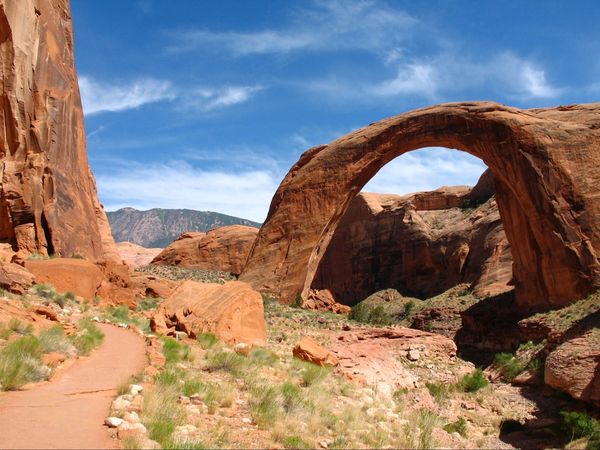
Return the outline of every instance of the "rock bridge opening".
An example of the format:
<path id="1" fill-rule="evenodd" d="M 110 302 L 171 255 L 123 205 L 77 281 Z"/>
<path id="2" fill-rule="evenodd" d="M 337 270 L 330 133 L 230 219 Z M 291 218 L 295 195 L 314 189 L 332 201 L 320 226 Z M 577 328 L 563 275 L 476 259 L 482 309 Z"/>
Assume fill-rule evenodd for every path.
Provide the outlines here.
<path id="1" fill-rule="evenodd" d="M 398 157 L 383 168 L 351 202 L 335 231 L 315 274 L 309 294 L 309 303 L 328 304 L 334 301 L 352 306 L 373 294 L 380 299 L 395 297 L 397 292 L 379 292 L 389 289 L 396 291 L 402 296 L 426 299 L 442 293 L 458 285 L 468 284 L 477 297 L 495 295 L 512 290 L 512 257 L 497 206 L 493 175 L 480 160 L 455 149 L 432 148 L 417 150 Z"/>
<path id="2" fill-rule="evenodd" d="M 495 179 L 496 199 L 513 256 L 512 276 L 518 307 L 536 310 L 562 306 L 586 295 L 600 286 L 600 268 L 597 255 L 600 250 L 600 198 L 594 195 L 596 180 L 600 179 L 600 167 L 597 163 L 600 150 L 600 105 L 595 104 L 547 109 L 523 110 L 487 102 L 440 105 L 410 112 L 379 121 L 340 138 L 330 144 L 313 148 L 304 153 L 286 176 L 273 198 L 268 216 L 256 239 L 241 278 L 261 290 L 275 293 L 284 302 L 291 303 L 299 295 L 307 296 L 321 261 L 341 220 L 353 199 L 384 165 L 402 154 L 425 147 L 446 147 L 465 151 L 481 159 L 489 168 Z"/>

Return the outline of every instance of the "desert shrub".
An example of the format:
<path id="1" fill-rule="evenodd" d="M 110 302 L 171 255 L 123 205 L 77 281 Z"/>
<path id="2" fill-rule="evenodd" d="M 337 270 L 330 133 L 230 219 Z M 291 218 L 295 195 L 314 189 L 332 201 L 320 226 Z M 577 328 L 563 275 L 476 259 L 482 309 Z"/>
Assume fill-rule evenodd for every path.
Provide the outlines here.
<path id="1" fill-rule="evenodd" d="M 209 349 L 216 345 L 219 341 L 218 337 L 215 334 L 211 332 L 205 332 L 197 336 L 197 339 L 203 349 Z"/>
<path id="2" fill-rule="evenodd" d="M 503 379 L 510 382 L 518 375 L 525 370 L 526 366 L 521 360 L 510 353 L 500 353 L 495 355 L 494 362 L 494 366 L 497 367 L 501 374 Z"/>
<path id="3" fill-rule="evenodd" d="M 52 300 L 56 297 L 57 293 L 55 289 L 52 285 L 48 284 L 35 284 L 32 288 L 33 292 L 40 297 L 50 300 Z"/>
<path id="4" fill-rule="evenodd" d="M 281 443 L 285 449 L 310 449 L 314 447 L 305 441 L 305 440 L 298 436 L 289 436 L 285 438 L 281 441 Z"/>
<path id="5" fill-rule="evenodd" d="M 145 297 L 137 300 L 136 305 L 136 311 L 141 312 L 155 309 L 161 304 L 162 298 Z"/>
<path id="6" fill-rule="evenodd" d="M 223 407 L 230 407 L 233 403 L 235 395 L 232 387 L 228 384 L 207 382 L 201 384 L 198 393 L 204 402 L 206 404 L 210 407 L 216 405 Z"/>
<path id="7" fill-rule="evenodd" d="M 162 350 L 166 360 L 167 364 L 180 362 L 182 358 L 183 346 L 179 342 L 174 339 L 167 337 L 163 337 L 163 348 Z"/>
<path id="8" fill-rule="evenodd" d="M 259 365 L 264 365 L 271 366 L 279 360 L 279 356 L 275 353 L 269 350 L 264 348 L 257 347 L 250 350 L 249 357 L 251 361 Z"/>
<path id="9" fill-rule="evenodd" d="M 443 400 L 447 398 L 453 386 L 440 382 L 427 382 L 426 385 L 427 389 L 437 402 L 441 402 Z"/>
<path id="10" fill-rule="evenodd" d="M 351 308 L 348 318 L 362 323 L 367 323 L 375 325 L 389 325 L 392 321 L 390 316 L 381 305 L 374 307 L 374 308 L 362 302 L 360 302 Z"/>
<path id="11" fill-rule="evenodd" d="M 304 304 L 304 302 L 301 296 L 302 295 L 297 295 L 291 305 L 291 307 L 296 308 L 302 308 Z"/>
<path id="12" fill-rule="evenodd" d="M 167 386 L 173 386 L 179 384 L 179 381 L 184 378 L 184 374 L 178 369 L 172 368 L 174 367 L 170 367 L 158 373 L 155 377 L 155 381 L 158 385 Z"/>
<path id="13" fill-rule="evenodd" d="M 566 442 L 586 437 L 589 438 L 592 443 L 600 443 L 600 423 L 586 413 L 573 411 L 561 411 L 562 424 L 561 428 Z"/>
<path id="14" fill-rule="evenodd" d="M 98 329 L 94 322 L 89 319 L 85 318 L 79 321 L 79 325 L 80 331 L 74 336 L 70 338 L 71 342 L 77 350 L 80 355 L 87 355 L 96 347 L 101 343 L 104 337 L 104 333 Z"/>
<path id="15" fill-rule="evenodd" d="M 304 386 L 311 386 L 320 382 L 326 378 L 330 373 L 331 369 L 314 364 L 310 363 L 304 363 L 303 365 L 304 367 L 301 373 L 302 380 Z"/>
<path id="16" fill-rule="evenodd" d="M 107 310 L 110 316 L 114 319 L 121 322 L 128 322 L 129 320 L 129 308 L 125 305 L 121 305 L 119 306 L 113 307 L 109 307 Z"/>
<path id="17" fill-rule="evenodd" d="M 182 394 L 186 396 L 191 396 L 191 395 L 199 393 L 203 386 L 203 384 L 200 380 L 194 379 L 187 379 L 189 380 L 185 380 L 182 386 Z"/>
<path id="18" fill-rule="evenodd" d="M 301 388 L 297 385 L 289 381 L 285 381 L 280 387 L 280 392 L 282 400 L 282 405 L 284 409 L 287 413 L 291 413 L 302 409 L 306 409 L 309 405 Z"/>
<path id="19" fill-rule="evenodd" d="M 63 296 L 66 300 L 74 301 L 76 300 L 76 296 L 72 291 L 68 291 L 64 293 Z"/>
<path id="20" fill-rule="evenodd" d="M 403 316 L 406 318 L 409 317 L 415 306 L 415 302 L 412 300 L 410 300 L 404 304 L 403 312 Z"/>
<path id="21" fill-rule="evenodd" d="M 197 439 L 188 438 L 184 440 L 176 440 L 178 441 L 170 440 L 168 441 L 163 448 L 166 448 L 170 450 L 191 450 L 189 449 L 200 450 L 209 449 L 213 447 L 207 445 L 206 443 L 202 441 Z"/>
<path id="22" fill-rule="evenodd" d="M 41 332 L 38 337 L 40 344 L 43 353 L 55 352 L 70 353 L 74 350 L 73 346 L 69 340 L 64 334 L 64 330 L 58 325 Z"/>
<path id="23" fill-rule="evenodd" d="M 280 401 L 278 391 L 275 387 L 266 385 L 251 386 L 251 400 L 250 402 L 252 414 L 257 424 L 261 426 L 271 425 L 276 421 L 280 414 Z"/>
<path id="24" fill-rule="evenodd" d="M 144 394 L 144 407 L 141 418 L 142 422 L 148 430 L 150 438 L 160 443 L 163 448 L 172 448 L 170 439 L 175 427 L 184 423 L 186 419 L 186 412 L 177 402 L 179 392 L 174 386 L 158 386 Z"/>
<path id="25" fill-rule="evenodd" d="M 13 332 L 8 326 L 3 326 L 0 326 L 0 339 L 6 340 L 10 337 Z"/>
<path id="26" fill-rule="evenodd" d="M 466 422 L 464 418 L 460 417 L 457 421 L 446 424 L 443 428 L 446 432 L 451 433 L 457 432 L 461 436 L 466 438 L 467 436 L 466 426 Z"/>
<path id="27" fill-rule="evenodd" d="M 481 369 L 476 369 L 472 374 L 468 374 L 463 376 L 460 380 L 458 385 L 460 389 L 464 392 L 475 392 L 487 386 L 489 383 Z"/>
<path id="28" fill-rule="evenodd" d="M 31 335 L 33 328 L 32 324 L 28 324 L 24 323 L 18 319 L 12 317 L 8 323 L 8 329 L 12 332 L 22 335 Z"/>
<path id="29" fill-rule="evenodd" d="M 217 352 L 212 352 L 207 355 L 207 370 L 219 370 L 233 373 L 235 374 L 240 372 L 248 365 L 246 358 L 234 352 L 228 351 L 215 351 Z"/>
<path id="30" fill-rule="evenodd" d="M 24 336 L 6 345 L 0 352 L 0 384 L 3 390 L 14 390 L 29 382 L 45 379 L 49 373 L 45 367 L 41 363 L 40 358 L 42 354 L 42 350 L 39 340 L 34 336 Z"/>

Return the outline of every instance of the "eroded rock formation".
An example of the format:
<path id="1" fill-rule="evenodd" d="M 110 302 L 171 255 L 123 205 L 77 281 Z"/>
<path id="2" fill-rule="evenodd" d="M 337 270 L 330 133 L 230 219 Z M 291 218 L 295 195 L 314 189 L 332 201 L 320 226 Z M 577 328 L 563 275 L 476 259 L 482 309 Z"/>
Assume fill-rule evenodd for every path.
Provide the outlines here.
<path id="1" fill-rule="evenodd" d="M 161 248 L 146 248 L 136 244 L 128 242 L 118 242 L 116 245 L 122 260 L 132 268 L 136 268 L 150 263 L 163 249 Z"/>
<path id="2" fill-rule="evenodd" d="M 512 259 L 495 200 L 491 198 L 493 186 L 483 187 L 491 181 L 487 171 L 475 188 L 463 187 L 441 188 L 435 191 L 404 196 L 381 194 L 361 193 L 354 198 L 336 230 L 314 278 L 313 288 L 330 290 L 337 301 L 351 305 L 382 289 L 393 288 L 405 295 L 427 298 L 437 295 L 458 284 L 469 283 L 478 294 L 497 294 L 513 288 L 509 284 L 512 277 Z"/>
<path id="3" fill-rule="evenodd" d="M 497 202 L 513 257 L 513 278 L 518 306 L 529 309 L 545 309 L 567 304 L 600 287 L 600 266 L 597 258 L 600 247 L 600 197 L 597 193 L 600 174 L 600 104 L 578 105 L 548 109 L 522 110 L 488 102 L 439 105 L 407 113 L 380 121 L 342 137 L 328 145 L 313 148 L 304 153 L 282 182 L 272 201 L 268 216 L 256 240 L 241 278 L 260 290 L 277 293 L 284 302 L 292 302 L 299 293 L 306 295 L 312 284 L 316 272 L 334 234 L 351 201 L 380 168 L 393 159 L 409 151 L 430 146 L 441 146 L 463 150 L 482 159 L 495 177 Z"/>
<path id="4" fill-rule="evenodd" d="M 103 208 L 98 201 L 94 179 L 87 162 L 83 116 L 77 78 L 74 65 L 72 24 L 68 0 L 0 0 L 0 66 L 2 85 L 0 116 L 0 241 L 11 243 L 14 249 L 26 253 L 56 254 L 64 256 L 80 255 L 95 260 L 111 258 L 117 263 L 118 257 Z"/>
<path id="5" fill-rule="evenodd" d="M 258 232 L 258 228 L 240 225 L 233 225 L 211 229 L 207 233 L 197 232 L 190 232 L 182 234 L 178 239 L 173 242 L 152 260 L 152 264 L 174 265 L 188 268 L 203 269 L 212 269 L 235 274 L 240 274 L 244 266 L 253 243 Z"/>

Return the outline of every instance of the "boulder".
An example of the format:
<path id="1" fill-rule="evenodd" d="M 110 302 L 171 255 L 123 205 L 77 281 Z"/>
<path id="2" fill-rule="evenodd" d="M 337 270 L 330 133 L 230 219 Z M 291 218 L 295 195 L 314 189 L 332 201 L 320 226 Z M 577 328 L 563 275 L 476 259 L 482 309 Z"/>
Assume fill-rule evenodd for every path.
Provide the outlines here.
<path id="1" fill-rule="evenodd" d="M 173 291 L 180 283 L 180 282 L 167 279 L 139 272 L 134 272 L 131 276 L 131 285 L 138 296 L 143 297 L 149 296 L 150 297 L 157 297 L 166 298 L 170 296 Z"/>
<path id="2" fill-rule="evenodd" d="M 600 406 L 600 329 L 592 329 L 580 336 L 564 342 L 548 355 L 545 362 L 544 375 L 544 382 L 554 388 L 568 393 L 574 398 Z"/>
<path id="3" fill-rule="evenodd" d="M 483 160 L 494 175 L 497 203 L 513 258 L 512 272 L 517 305 L 524 309 L 544 309 L 565 306 L 600 288 L 600 228 L 596 225 L 600 219 L 600 198 L 598 194 L 600 133 L 600 103 L 552 108 L 523 110 L 491 102 L 469 102 L 437 105 L 405 113 L 376 122 L 325 145 L 307 150 L 284 178 L 273 198 L 268 215 L 255 241 L 240 279 L 277 296 L 285 303 L 293 303 L 299 293 L 305 299 L 322 259 L 353 198 L 384 165 L 398 156 L 419 148 L 439 146 L 465 151 Z M 466 252 L 450 250 L 460 260 Z M 416 214 L 406 214 L 405 219 L 416 218 Z M 429 203 L 439 206 L 437 199 Z"/>
<path id="4" fill-rule="evenodd" d="M 337 366 L 339 362 L 335 355 L 323 347 L 310 337 L 304 336 L 294 347 L 292 351 L 294 357 L 321 366 Z"/>
<path id="5" fill-rule="evenodd" d="M 134 269 L 140 266 L 147 265 L 164 249 L 160 248 L 146 248 L 130 242 L 116 242 L 117 249 L 122 260 L 129 266 Z"/>
<path id="6" fill-rule="evenodd" d="M 189 337 L 194 338 L 203 332 L 212 332 L 222 340 L 233 345 L 241 342 L 252 345 L 263 346 L 266 342 L 266 334 L 262 296 L 247 284 L 242 282 L 232 281 L 222 285 L 185 281 L 175 289 L 172 293 L 158 308 L 151 321 L 152 330 L 156 332 L 167 332 L 171 329 L 185 332 Z"/>
<path id="7" fill-rule="evenodd" d="M 303 308 L 321 311 L 329 311 L 338 314 L 349 314 L 351 310 L 350 306 L 338 303 L 332 294 L 330 289 L 312 289 L 308 292 L 307 299 L 302 303 Z"/>
<path id="8" fill-rule="evenodd" d="M 212 229 L 206 233 L 196 232 L 185 233 L 169 245 L 157 256 L 152 260 L 152 264 L 174 265 L 188 268 L 205 269 L 212 269 L 239 275 L 244 267 L 246 260 L 258 232 L 258 228 L 242 225 L 233 225 Z"/>
<path id="9" fill-rule="evenodd" d="M 18 264 L 2 262 L 0 265 L 0 286 L 1 288 L 20 295 L 24 294 L 34 283 L 34 275 L 29 271 Z"/>
<path id="10" fill-rule="evenodd" d="M 55 287 L 58 293 L 63 293 L 69 291 L 85 299 L 93 299 L 104 279 L 104 275 L 97 265 L 89 261 L 81 259 L 61 258 L 41 260 L 26 260 L 25 266 L 35 277 L 35 282 L 39 284 L 48 283 Z"/>

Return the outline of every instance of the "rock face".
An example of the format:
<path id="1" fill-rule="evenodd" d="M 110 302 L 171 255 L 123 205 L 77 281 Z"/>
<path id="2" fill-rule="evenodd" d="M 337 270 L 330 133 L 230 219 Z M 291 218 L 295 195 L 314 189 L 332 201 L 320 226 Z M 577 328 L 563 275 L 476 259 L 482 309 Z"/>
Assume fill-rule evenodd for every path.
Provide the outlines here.
<path id="1" fill-rule="evenodd" d="M 161 248 L 146 248 L 139 245 L 128 242 L 118 242 L 116 245 L 121 259 L 132 268 L 136 268 L 150 263 L 163 249 Z"/>
<path id="2" fill-rule="evenodd" d="M 58 258 L 47 260 L 33 260 L 25 262 L 25 268 L 31 272 L 35 278 L 35 282 L 39 284 L 48 283 L 55 287 L 58 293 L 63 293 L 70 291 L 79 296 L 89 300 L 94 298 L 104 279 L 104 275 L 97 265 L 85 260 L 79 259 Z"/>
<path id="3" fill-rule="evenodd" d="M 236 281 L 228 282 L 223 285 L 185 281 L 175 289 L 169 297 L 162 303 L 151 321 L 152 330 L 164 333 L 172 331 L 182 331 L 193 338 L 204 332 L 212 332 L 225 342 L 232 344 L 243 343 L 252 345 L 263 346 L 266 342 L 266 334 L 262 296 L 245 283 Z"/>
<path id="4" fill-rule="evenodd" d="M 174 265 L 188 268 L 203 269 L 212 269 L 239 275 L 244 266 L 253 243 L 258 233 L 258 228 L 239 225 L 233 225 L 213 229 L 206 233 L 194 232 L 185 233 L 167 247 L 152 260 L 152 264 Z"/>
<path id="5" fill-rule="evenodd" d="M 546 359 L 544 371 L 544 377 L 545 383 L 556 389 L 566 392 L 576 399 L 600 405 L 600 378 L 599 374 L 600 354 L 600 329 L 591 329 L 581 336 L 567 341 L 550 353 Z"/>
<path id="6" fill-rule="evenodd" d="M 133 208 L 124 208 L 117 211 L 107 213 L 112 229 L 113 235 L 116 241 L 126 241 L 146 247 L 164 247 L 168 245 L 183 233 L 192 232 L 206 232 L 214 228 L 232 225 L 241 225 L 260 228 L 260 224 L 252 221 L 215 212 L 207 211 L 199 211 L 183 209 L 153 209 L 145 211 L 140 211 Z"/>
<path id="7" fill-rule="evenodd" d="M 497 294 L 513 288 L 509 284 L 512 277 L 512 259 L 495 200 L 489 198 L 494 188 L 487 190 L 488 196 L 471 197 L 472 192 L 480 193 L 483 189 L 480 185 L 489 182 L 487 173 L 473 190 L 466 187 L 442 188 L 435 191 L 402 196 L 361 193 L 354 198 L 339 225 L 328 247 L 315 276 L 312 287 L 318 289 L 329 289 L 337 301 L 351 305 L 382 289 L 393 288 L 405 295 L 427 298 L 437 295 L 458 284 L 470 283 L 478 294 Z M 479 205 L 475 210 L 464 206 Z"/>
<path id="8" fill-rule="evenodd" d="M 294 347 L 292 352 L 294 357 L 321 366 L 336 366 L 340 363 L 335 356 L 329 351 L 312 339 L 310 337 L 304 336 Z"/>
<path id="9" fill-rule="evenodd" d="M 0 241 L 11 243 L 14 249 L 27 253 L 56 254 L 64 256 L 80 255 L 95 260 L 111 259 L 117 263 L 117 256 L 105 213 L 97 198 L 95 182 L 87 162 L 83 116 L 73 53 L 73 37 L 69 2 L 65 0 L 0 0 L 0 68 L 2 80 L 0 115 Z"/>
<path id="10" fill-rule="evenodd" d="M 597 258 L 600 247 L 600 197 L 597 190 L 600 170 L 600 104 L 578 105 L 548 109 L 521 110 L 489 102 L 438 105 L 388 118 L 351 133 L 327 145 L 313 148 L 304 153 L 282 182 L 272 201 L 268 216 L 258 235 L 241 278 L 258 289 L 278 294 L 283 302 L 292 302 L 298 294 L 306 295 L 335 232 L 351 201 L 380 168 L 396 157 L 415 149 L 432 146 L 441 146 L 463 150 L 482 159 L 494 175 L 498 207 L 513 257 L 513 278 L 518 306 L 527 309 L 543 309 L 566 305 L 600 287 L 600 265 Z"/>

